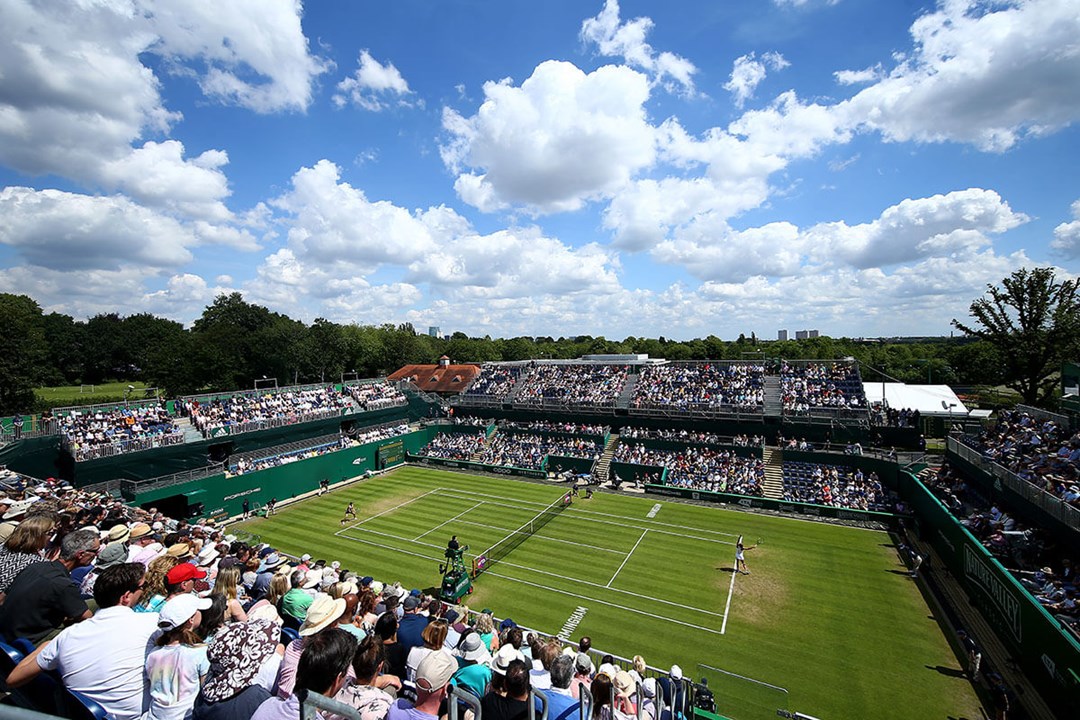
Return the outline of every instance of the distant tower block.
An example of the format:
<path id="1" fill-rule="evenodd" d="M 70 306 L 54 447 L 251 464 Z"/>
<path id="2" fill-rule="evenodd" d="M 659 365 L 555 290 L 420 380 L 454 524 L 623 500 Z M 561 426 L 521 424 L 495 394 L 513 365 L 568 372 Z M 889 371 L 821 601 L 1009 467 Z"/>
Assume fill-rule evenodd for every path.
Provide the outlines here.
<path id="1" fill-rule="evenodd" d="M 783 329 L 778 331 L 777 336 L 778 341 L 788 341 L 788 330 Z"/>
<path id="2" fill-rule="evenodd" d="M 429 336 L 437 338 L 441 337 L 441 330 L 440 326 L 429 326 L 428 331 Z"/>

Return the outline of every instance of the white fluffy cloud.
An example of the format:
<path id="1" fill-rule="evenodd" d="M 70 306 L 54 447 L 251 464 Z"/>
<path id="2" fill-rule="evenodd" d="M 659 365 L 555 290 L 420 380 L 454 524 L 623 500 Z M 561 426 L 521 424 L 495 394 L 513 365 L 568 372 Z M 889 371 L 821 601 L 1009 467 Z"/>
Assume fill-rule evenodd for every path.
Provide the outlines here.
<path id="1" fill-rule="evenodd" d="M 1080 119 L 1080 13 L 1074 0 L 1006 0 L 994 4 L 977 0 L 948 0 L 915 21 L 910 30 L 914 43 L 913 52 L 879 81 L 836 107 L 836 112 L 851 125 L 879 131 L 890 141 L 969 142 L 986 151 L 1003 151 L 1027 136 L 1039 136 L 1062 128 Z M 841 81 L 866 78 L 866 71 L 851 75 L 837 75 Z"/>
<path id="2" fill-rule="evenodd" d="M 4 91 L 0 99 L 0 162 L 29 174 L 55 173 L 93 184 L 108 179 L 101 164 L 123 160 L 136 140 L 167 131 L 181 116 L 164 105 L 157 76 L 139 57 L 146 52 L 166 58 L 173 73 L 195 75 L 206 95 L 265 112 L 290 109 L 302 110 L 310 103 L 313 81 L 327 66 L 309 53 L 300 25 L 300 6 L 296 0 L 241 0 L 224 4 L 203 0 L 179 3 L 166 0 L 118 0 L 114 2 L 46 3 L 13 0 L 0 4 L 0 23 L 4 28 L 0 46 Z"/>
<path id="3" fill-rule="evenodd" d="M 507 81 L 485 83 L 485 100 L 474 116 L 466 118 L 449 108 L 444 110 L 443 126 L 452 138 L 441 149 L 445 164 L 459 174 L 455 187 L 462 199 L 482 209 L 492 209 L 508 203 L 526 205 L 541 213 L 579 209 L 586 200 L 607 196 L 625 185 L 636 172 L 653 164 L 655 157 L 655 129 L 648 123 L 643 105 L 649 96 L 648 81 L 639 73 L 623 66 L 605 66 L 587 74 L 568 62 L 547 61 L 538 66 L 519 88 Z M 460 172 L 463 166 L 475 168 L 477 172 Z"/>
<path id="4" fill-rule="evenodd" d="M 60 271 L 76 271 L 81 269 L 112 270 L 130 266 L 157 268 L 175 267 L 192 260 L 190 247 L 199 243 L 193 231 L 176 220 L 138 205 L 121 196 L 93 197 L 52 190 L 38 190 L 22 187 L 7 187 L 0 191 L 0 242 L 13 248 L 30 265 Z"/>
<path id="5" fill-rule="evenodd" d="M 364 109 L 377 112 L 393 105 L 409 105 L 408 97 L 411 93 L 408 84 L 397 68 L 391 63 L 381 64 L 365 49 L 360 52 L 357 70 L 338 84 L 333 100 L 339 108 L 350 102 Z"/>
<path id="6" fill-rule="evenodd" d="M 759 60 L 753 52 L 739 57 L 735 60 L 729 81 L 722 87 L 732 93 L 736 106 L 741 108 L 747 100 L 753 97 L 755 89 L 765 78 L 769 69 L 775 71 L 787 67 L 791 64 L 778 52 L 765 52 Z"/>
<path id="7" fill-rule="evenodd" d="M 407 264 L 433 249 L 434 243 L 430 230 L 408 211 L 387 201 L 370 201 L 362 190 L 340 181 L 340 168 L 326 160 L 321 160 L 312 167 L 302 169 L 293 176 L 291 190 L 273 202 L 274 206 L 290 215 L 288 238 L 290 247 L 308 261 L 327 266 L 337 263 L 346 263 L 366 274 L 384 263 Z"/>
<path id="8" fill-rule="evenodd" d="M 939 259 L 969 259 L 991 247 L 991 238 L 1025 223 L 1029 218 L 1012 210 L 996 192 L 980 189 L 971 189 L 925 198 L 905 200 L 884 210 L 875 221 L 851 226 L 841 221 L 819 224 L 803 230 L 785 221 L 742 230 L 732 229 L 719 217 L 704 214 L 676 232 L 674 238 L 657 244 L 651 255 L 660 262 L 683 266 L 696 277 L 709 282 L 741 283 L 752 277 L 813 277 L 830 268 L 850 268 L 865 270 Z"/>
<path id="9" fill-rule="evenodd" d="M 301 26 L 301 0 L 232 0 L 224 3 L 213 0 L 137 0 L 136 5 L 145 15 L 149 29 L 157 37 L 150 50 L 180 63 L 199 62 L 203 67 L 186 66 L 184 71 L 196 73 L 200 87 L 208 96 L 264 113 L 306 109 L 312 100 L 312 90 L 315 79 L 331 67 L 327 62 L 311 54 Z"/>
<path id="10" fill-rule="evenodd" d="M 1054 238 L 1050 245 L 1054 251 L 1067 258 L 1080 258 L 1080 199 L 1072 203 L 1071 210 L 1074 220 L 1069 222 L 1059 224 L 1054 230 Z"/>
<path id="11" fill-rule="evenodd" d="M 583 22 L 580 33 L 582 40 L 596 45 L 601 55 L 609 57 L 621 57 L 629 66 L 640 69 L 650 74 L 656 82 L 668 88 L 692 95 L 694 91 L 693 76 L 698 70 L 689 60 L 669 52 L 657 52 L 645 40 L 653 25 L 651 18 L 641 17 L 624 23 L 620 21 L 620 9 L 617 0 L 606 0 L 604 8 L 598 15 Z"/>
<path id="12" fill-rule="evenodd" d="M 370 201 L 362 191 L 341 180 L 338 166 L 324 160 L 295 174 L 290 190 L 273 204 L 288 215 L 288 245 L 267 257 L 257 271 L 257 281 L 246 287 L 247 294 L 271 305 L 314 316 L 319 314 L 341 320 L 403 318 L 407 308 L 421 303 L 447 301 L 467 309 L 487 304 L 528 305 L 540 298 L 599 297 L 619 290 L 618 263 L 613 253 L 592 243 L 575 249 L 533 227 L 513 228 L 480 235 L 459 213 L 442 206 L 411 212 L 385 201 Z"/>

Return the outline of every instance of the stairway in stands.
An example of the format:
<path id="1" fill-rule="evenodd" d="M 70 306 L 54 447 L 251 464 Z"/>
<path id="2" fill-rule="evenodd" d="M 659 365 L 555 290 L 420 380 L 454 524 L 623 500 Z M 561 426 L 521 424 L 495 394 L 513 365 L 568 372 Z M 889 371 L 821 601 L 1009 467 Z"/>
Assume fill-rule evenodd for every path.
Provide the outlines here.
<path id="1" fill-rule="evenodd" d="M 779 500 L 783 500 L 783 473 L 782 469 L 783 453 L 782 449 L 765 446 L 763 450 L 763 458 L 765 465 L 765 478 L 763 485 L 765 497 Z"/>
<path id="2" fill-rule="evenodd" d="M 781 416 L 783 411 L 782 398 L 780 379 L 779 375 L 769 375 L 765 377 L 764 415 L 769 416 L 773 416 L 777 417 Z"/>
<path id="3" fill-rule="evenodd" d="M 593 475 L 598 478 L 606 478 L 619 438 L 619 434 L 612 432 L 601 456 L 594 467 L 593 471 Z"/>
<path id="4" fill-rule="evenodd" d="M 627 374 L 626 382 L 619 396 L 616 401 L 615 406 L 621 408 L 628 408 L 633 397 L 634 391 L 640 375 L 636 374 Z"/>
<path id="5" fill-rule="evenodd" d="M 473 454 L 469 456 L 468 461 L 473 462 L 480 463 L 483 452 L 496 436 L 499 431 L 497 427 L 491 434 L 484 439 Z"/>
<path id="6" fill-rule="evenodd" d="M 184 443 L 190 443 L 203 441 L 205 439 L 202 434 L 191 422 L 190 417 L 184 416 L 175 419 L 175 423 L 182 431 L 184 435 Z"/>

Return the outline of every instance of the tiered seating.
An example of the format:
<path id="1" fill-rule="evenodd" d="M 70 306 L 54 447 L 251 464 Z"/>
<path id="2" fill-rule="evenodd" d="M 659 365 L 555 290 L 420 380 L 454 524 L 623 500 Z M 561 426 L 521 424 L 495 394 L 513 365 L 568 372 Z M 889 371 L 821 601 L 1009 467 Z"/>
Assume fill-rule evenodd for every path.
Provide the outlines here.
<path id="1" fill-rule="evenodd" d="M 620 442 L 613 457 L 616 462 L 668 468 L 667 483 L 676 486 L 704 490 L 755 496 L 764 496 L 764 464 L 760 459 L 742 457 L 729 450 L 700 447 L 690 447 L 680 450 L 668 450 L 649 448 L 644 445 Z"/>
<path id="2" fill-rule="evenodd" d="M 419 455 L 429 457 L 456 460 L 467 460 L 484 445 L 485 435 L 481 433 L 441 433 L 437 435 L 419 451 Z"/>
<path id="3" fill-rule="evenodd" d="M 385 381 L 379 381 L 345 386 L 346 391 L 361 409 L 365 411 L 370 411 L 406 405 L 408 401 L 406 396 L 395 386 Z"/>
<path id="4" fill-rule="evenodd" d="M 620 437 L 625 440 L 646 440 L 651 439 L 699 444 L 720 445 L 733 445 L 739 447 L 759 447 L 764 444 L 764 437 L 756 435 L 751 436 L 742 434 L 731 437 L 722 436 L 718 434 L 704 431 L 693 431 L 685 429 L 630 427 L 625 427 L 620 432 Z"/>
<path id="5" fill-rule="evenodd" d="M 1039 420 L 1027 413 L 1014 410 L 1001 412 L 997 424 L 976 436 L 969 436 L 962 439 L 965 444 L 978 450 L 988 459 L 998 463 L 1039 488 L 1053 494 L 1074 507 L 1080 507 L 1080 432 L 1071 435 L 1068 430 L 1052 420 Z"/>
<path id="6" fill-rule="evenodd" d="M 500 424 L 500 428 L 510 430 L 536 431 L 543 432 L 553 432 L 580 435 L 602 436 L 610 432 L 610 426 L 599 424 L 547 421 L 549 420 L 535 420 L 524 422 L 505 421 Z"/>
<path id="7" fill-rule="evenodd" d="M 792 461 L 784 461 L 783 466 L 784 500 L 863 510 L 884 511 L 888 509 L 887 494 L 876 474 L 872 472 L 867 476 L 860 470 L 847 467 Z"/>
<path id="8" fill-rule="evenodd" d="M 228 475 L 240 475 L 283 465 L 323 455 L 343 449 L 398 436 L 409 432 L 409 426 L 403 422 L 362 430 L 352 435 L 343 435 L 331 441 L 317 442 L 304 447 L 277 452 L 272 448 L 242 456 L 236 457 L 229 467 Z"/>
<path id="9" fill-rule="evenodd" d="M 843 410 L 864 410 L 867 406 L 865 394 L 856 362 L 820 362 L 790 363 L 785 361 L 781 368 L 781 389 L 784 412 L 805 413 L 820 409 Z"/>
<path id="10" fill-rule="evenodd" d="M 764 366 L 759 364 L 710 362 L 698 364 L 672 364 L 647 366 L 641 373 L 634 390 L 630 408 L 639 409 L 651 408 L 690 412 L 697 411 L 738 411 L 761 412 L 764 405 Z"/>
<path id="11" fill-rule="evenodd" d="M 628 370 L 626 365 L 570 364 L 538 364 L 528 376 L 519 381 L 520 387 L 514 398 L 515 405 L 563 405 L 589 407 L 605 407 L 614 405 L 625 384 Z"/>
<path id="12" fill-rule="evenodd" d="M 466 398 L 502 400 L 510 393 L 521 374 L 525 366 L 519 365 L 507 365 L 486 363 L 482 365 L 478 376 L 461 397 Z"/>
<path id="13" fill-rule="evenodd" d="M 484 448 L 479 461 L 486 464 L 533 469 L 541 469 L 544 458 L 548 455 L 554 455 L 595 460 L 599 458 L 603 451 L 603 446 L 598 442 L 582 438 L 538 435 L 518 432 L 507 432 L 499 431 Z"/>
<path id="14" fill-rule="evenodd" d="M 205 402 L 192 398 L 184 399 L 183 405 L 193 424 L 206 437 L 213 437 L 217 430 L 223 429 L 232 434 L 254 431 L 270 427 L 293 424 L 331 416 L 350 408 L 349 396 L 338 391 L 332 386 L 299 390 L 289 390 L 270 392 L 252 391 L 215 399 Z"/>
<path id="15" fill-rule="evenodd" d="M 81 461 L 138 451 L 183 442 L 183 434 L 164 404 L 155 404 L 142 406 L 123 406 L 72 411 L 56 418 L 64 446 L 77 461 Z"/>

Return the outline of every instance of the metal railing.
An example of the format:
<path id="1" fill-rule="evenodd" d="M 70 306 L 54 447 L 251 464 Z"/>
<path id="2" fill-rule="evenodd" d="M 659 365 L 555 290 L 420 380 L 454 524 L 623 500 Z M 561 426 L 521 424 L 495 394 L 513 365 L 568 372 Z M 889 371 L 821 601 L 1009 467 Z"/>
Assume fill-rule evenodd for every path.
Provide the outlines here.
<path id="1" fill-rule="evenodd" d="M 121 479 L 121 491 L 125 497 L 134 497 L 137 492 L 160 488 L 167 487 L 205 478 L 216 474 L 223 473 L 225 468 L 224 463 L 216 463 L 207 466 L 148 479 Z"/>
<path id="2" fill-rule="evenodd" d="M 76 443 L 69 436 L 61 435 L 61 448 L 73 456 L 76 462 L 80 462 L 165 447 L 183 444 L 185 440 L 183 431 L 164 434 L 155 434 L 99 445 L 93 445 L 85 447 L 73 447 Z"/>
<path id="3" fill-rule="evenodd" d="M 364 411 L 354 408 L 327 408 L 322 410 L 299 413 L 291 413 L 287 415 L 225 425 L 210 427 L 206 430 L 196 427 L 207 439 L 236 435 L 320 420 L 358 414 Z"/>
<path id="4" fill-rule="evenodd" d="M 987 458 L 978 450 L 963 443 L 955 437 L 948 437 L 947 442 L 947 449 L 988 475 L 1032 505 L 1038 508 L 1074 530 L 1080 531 L 1080 509 L 1069 504 L 1059 497 L 1031 483 L 1005 467 Z"/>

